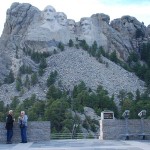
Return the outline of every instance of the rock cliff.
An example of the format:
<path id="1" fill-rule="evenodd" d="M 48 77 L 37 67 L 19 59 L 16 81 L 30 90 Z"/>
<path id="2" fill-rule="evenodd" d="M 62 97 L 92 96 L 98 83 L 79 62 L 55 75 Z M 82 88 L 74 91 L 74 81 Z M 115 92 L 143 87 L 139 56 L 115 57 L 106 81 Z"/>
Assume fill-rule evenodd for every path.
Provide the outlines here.
<path id="1" fill-rule="evenodd" d="M 67 44 L 71 38 L 75 44 L 77 40 L 85 40 L 91 46 L 95 40 L 98 46 L 104 47 L 105 52 L 110 53 L 116 51 L 117 55 L 121 60 L 126 61 L 130 53 L 134 51 L 138 53 L 140 47 L 139 43 L 145 42 L 149 41 L 150 31 L 150 26 L 147 27 L 132 16 L 124 16 L 121 18 L 116 19 L 110 22 L 110 18 L 108 15 L 101 13 L 94 14 L 90 17 L 82 18 L 78 23 L 71 19 L 67 19 L 67 15 L 62 12 L 57 12 L 52 6 L 48 6 L 42 11 L 32 5 L 25 3 L 22 4 L 18 3 L 13 3 L 7 11 L 7 16 L 0 42 L 0 79 L 2 84 L 4 79 L 9 73 L 10 69 L 12 69 L 16 77 L 19 69 L 22 64 L 28 64 L 35 72 L 37 66 L 30 58 L 26 58 L 22 50 L 28 47 L 28 48 L 34 51 L 42 52 L 46 51 L 50 52 L 57 49 L 58 42 L 62 42 L 65 46 L 65 50 L 49 57 L 47 59 L 48 66 L 43 77 L 40 77 L 40 82 L 34 87 L 30 91 L 26 91 L 19 99 L 23 99 L 34 93 L 41 98 L 45 98 L 46 85 L 46 81 L 51 71 L 57 70 L 59 75 L 59 80 L 61 80 L 63 85 L 66 89 L 71 89 L 82 80 L 85 82 L 88 87 L 95 89 L 100 84 L 106 88 L 111 96 L 113 94 L 117 95 L 121 89 L 135 93 L 137 89 L 144 91 L 144 83 L 133 74 L 128 72 L 104 57 L 102 58 L 103 62 L 107 62 L 108 66 L 106 68 L 106 64 L 100 63 L 94 58 L 81 49 L 68 48 Z M 0 99 L 10 102 L 13 96 L 19 96 L 19 93 L 15 89 L 15 83 L 9 85 L 4 84 L 0 88 Z"/>

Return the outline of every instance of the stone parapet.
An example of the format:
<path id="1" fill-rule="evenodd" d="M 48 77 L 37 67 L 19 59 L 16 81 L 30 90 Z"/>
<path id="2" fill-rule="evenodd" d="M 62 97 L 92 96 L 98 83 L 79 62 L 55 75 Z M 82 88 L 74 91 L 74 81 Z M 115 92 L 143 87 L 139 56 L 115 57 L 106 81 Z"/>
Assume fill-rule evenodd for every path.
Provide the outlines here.
<path id="1" fill-rule="evenodd" d="M 107 140 L 114 140 L 125 139 L 126 135 L 126 125 L 125 120 L 115 120 L 109 119 L 111 120 L 100 120 L 100 139 Z M 135 139 L 139 140 L 142 139 L 142 136 L 141 121 L 140 119 L 129 119 L 128 122 L 128 131 L 129 139 Z M 145 139 L 150 139 L 150 120 L 146 119 L 144 121 L 144 131 Z"/>

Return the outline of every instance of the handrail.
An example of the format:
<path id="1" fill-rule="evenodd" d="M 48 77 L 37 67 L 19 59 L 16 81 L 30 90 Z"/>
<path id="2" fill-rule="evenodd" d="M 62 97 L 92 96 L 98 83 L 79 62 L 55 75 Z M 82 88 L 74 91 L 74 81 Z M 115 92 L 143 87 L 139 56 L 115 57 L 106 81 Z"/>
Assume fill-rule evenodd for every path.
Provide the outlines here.
<path id="1" fill-rule="evenodd" d="M 73 138 L 74 139 L 98 139 L 99 138 L 99 134 L 95 134 L 93 135 L 89 133 L 88 134 L 86 133 L 76 133 Z M 51 133 L 51 139 L 72 139 L 72 133 Z"/>

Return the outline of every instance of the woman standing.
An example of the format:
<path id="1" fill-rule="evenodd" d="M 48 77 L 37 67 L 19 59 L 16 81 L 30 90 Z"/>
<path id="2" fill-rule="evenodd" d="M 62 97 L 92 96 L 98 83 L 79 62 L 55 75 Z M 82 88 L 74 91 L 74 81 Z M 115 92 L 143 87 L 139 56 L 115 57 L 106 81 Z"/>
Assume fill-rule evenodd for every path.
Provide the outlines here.
<path id="1" fill-rule="evenodd" d="M 20 127 L 21 133 L 21 143 L 27 143 L 27 133 L 26 135 L 27 127 L 27 122 L 28 118 L 26 114 L 25 116 L 25 111 L 21 111 L 21 113 L 19 117 L 18 118 L 18 122 Z"/>

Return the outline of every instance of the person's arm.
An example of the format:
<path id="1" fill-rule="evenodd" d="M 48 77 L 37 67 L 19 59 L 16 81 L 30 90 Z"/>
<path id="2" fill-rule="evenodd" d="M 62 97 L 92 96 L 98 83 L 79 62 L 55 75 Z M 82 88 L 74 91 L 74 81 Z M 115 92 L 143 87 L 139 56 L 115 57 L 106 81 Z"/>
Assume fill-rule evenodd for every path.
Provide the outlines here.
<path id="1" fill-rule="evenodd" d="M 27 115 L 25 115 L 22 120 L 23 124 L 26 124 L 28 119 Z"/>
<path id="2" fill-rule="evenodd" d="M 10 124 L 14 122 L 14 121 L 11 116 L 8 116 L 7 119 L 7 123 Z"/>
<path id="3" fill-rule="evenodd" d="M 18 124 L 21 124 L 21 117 L 19 115 L 18 120 Z"/>

